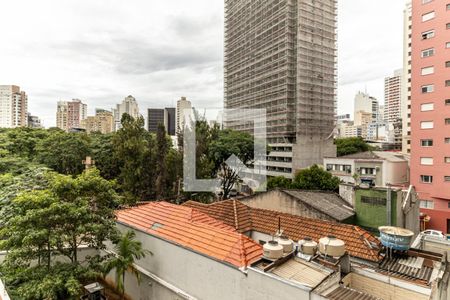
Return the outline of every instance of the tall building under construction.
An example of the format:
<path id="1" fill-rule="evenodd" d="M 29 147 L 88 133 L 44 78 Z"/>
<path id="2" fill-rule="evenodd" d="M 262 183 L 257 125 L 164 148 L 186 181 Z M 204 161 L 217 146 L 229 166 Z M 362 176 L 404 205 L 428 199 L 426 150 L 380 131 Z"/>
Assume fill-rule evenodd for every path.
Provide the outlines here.
<path id="1" fill-rule="evenodd" d="M 315 163 L 323 164 L 323 157 L 335 156 L 336 151 L 333 142 L 333 136 L 336 108 L 336 44 L 337 0 L 225 0 L 225 55 L 224 59 L 225 73 L 225 109 L 267 109 L 267 136 L 271 152 L 268 157 L 268 175 L 291 177 L 296 170 L 305 168 Z M 248 122 L 228 122 L 225 118 L 225 126 L 238 130 L 251 131 L 253 125 Z"/>

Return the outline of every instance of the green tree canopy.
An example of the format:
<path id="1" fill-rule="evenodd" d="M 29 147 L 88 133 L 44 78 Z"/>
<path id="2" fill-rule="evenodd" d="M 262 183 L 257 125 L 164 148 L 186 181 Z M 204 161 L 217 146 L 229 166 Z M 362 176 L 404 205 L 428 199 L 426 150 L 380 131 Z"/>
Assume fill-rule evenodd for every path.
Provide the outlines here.
<path id="1" fill-rule="evenodd" d="M 299 171 L 295 176 L 293 183 L 293 187 L 297 189 L 310 190 L 333 191 L 338 191 L 339 187 L 340 180 L 322 168 L 317 165 L 314 165 L 309 168 Z"/>
<path id="2" fill-rule="evenodd" d="M 351 138 L 343 138 L 337 139 L 336 138 L 335 143 L 337 147 L 337 155 L 339 156 L 343 156 L 356 153 L 363 152 L 371 150 L 371 148 L 362 138 L 358 137 L 353 137 Z"/>
<path id="3" fill-rule="evenodd" d="M 277 188 L 281 188 L 288 189 L 293 188 L 293 183 L 291 179 L 286 178 L 282 176 L 277 176 L 279 177 L 272 177 L 268 179 L 267 184 L 267 189 L 270 190 Z"/>

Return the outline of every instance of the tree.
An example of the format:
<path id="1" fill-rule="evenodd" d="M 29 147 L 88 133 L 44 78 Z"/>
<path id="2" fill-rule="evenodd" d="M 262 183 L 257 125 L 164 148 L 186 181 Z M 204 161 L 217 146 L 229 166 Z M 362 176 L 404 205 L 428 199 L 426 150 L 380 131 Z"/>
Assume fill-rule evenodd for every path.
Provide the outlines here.
<path id="1" fill-rule="evenodd" d="M 268 179 L 267 184 L 267 189 L 270 190 L 277 188 L 282 188 L 287 189 L 292 188 L 293 182 L 292 184 L 292 180 L 289 179 L 282 176 L 277 176 L 279 177 L 273 177 Z"/>
<path id="2" fill-rule="evenodd" d="M 85 258 L 85 264 L 81 264 L 77 254 L 80 245 L 85 245 L 98 250 L 105 249 L 104 240 L 115 240 L 116 234 L 114 218 L 114 209 L 117 205 L 119 200 L 114 190 L 112 183 L 100 177 L 97 169 L 89 169 L 75 179 L 69 176 L 50 174 L 47 188 L 39 190 L 31 190 L 19 194 L 8 207 L 6 213 L 10 217 L 4 221 L 0 230 L 0 250 L 8 251 L 5 262 L 1 266 L 1 270 L 6 276 L 9 288 L 23 299 L 67 299 L 78 295 L 82 281 L 95 278 L 99 274 L 99 265 L 102 261 L 99 256 Z M 62 262 L 54 257 L 66 257 L 69 262 Z"/>
<path id="3" fill-rule="evenodd" d="M 293 184 L 293 187 L 298 189 L 309 190 L 335 191 L 339 189 L 340 180 L 322 168 L 317 165 L 314 165 L 309 168 L 299 171 L 295 176 Z"/>
<path id="4" fill-rule="evenodd" d="M 159 124 L 157 129 L 156 146 L 156 170 L 157 174 L 156 185 L 156 195 L 157 199 L 162 199 L 163 197 L 168 195 L 167 188 L 168 173 L 167 170 L 167 155 L 170 148 L 170 141 L 168 141 L 164 125 Z"/>
<path id="5" fill-rule="evenodd" d="M 24 157 L 30 159 L 30 160 L 35 158 L 37 150 L 36 147 L 39 141 L 47 138 L 49 134 L 47 130 L 43 129 L 35 129 L 24 127 L 19 127 L 17 128 L 9 129 L 4 132 L 0 138 L 0 147 L 6 150 L 10 153 L 14 155 Z"/>
<path id="6" fill-rule="evenodd" d="M 121 122 L 123 127 L 113 136 L 114 158 L 120 164 L 120 173 L 118 177 L 121 188 L 126 196 L 126 200 L 130 205 L 137 201 L 141 201 L 154 196 L 155 177 L 156 171 L 154 167 L 155 163 L 155 153 L 154 155 L 155 144 L 154 137 L 147 132 L 144 128 L 144 120 L 142 117 L 135 119 L 127 114 L 123 114 Z"/>
<path id="7" fill-rule="evenodd" d="M 342 156 L 356 153 L 363 152 L 371 150 L 371 148 L 362 138 L 358 137 L 353 137 L 351 138 L 345 138 L 337 139 L 336 138 L 335 143 L 337 147 L 337 154 L 338 156 Z"/>
<path id="8" fill-rule="evenodd" d="M 214 174 L 221 179 L 221 185 L 223 192 L 223 199 L 228 199 L 230 192 L 239 179 L 239 170 L 230 168 L 226 163 L 226 161 L 230 156 L 235 155 L 244 165 L 248 165 L 252 161 L 254 149 L 253 138 L 247 133 L 230 130 L 223 130 L 218 133 L 218 137 L 211 142 L 209 149 L 209 158 L 214 164 L 216 173 Z"/>
<path id="9" fill-rule="evenodd" d="M 106 179 L 111 180 L 115 179 L 119 176 L 120 172 L 120 165 L 119 161 L 115 158 L 114 153 L 115 151 L 113 143 L 114 134 L 103 134 L 95 133 L 90 135 L 91 142 L 90 146 L 91 150 L 91 155 L 95 161 L 95 165 L 97 169 L 99 169 L 101 176 Z"/>
<path id="10" fill-rule="evenodd" d="M 74 133 L 68 133 L 56 131 L 45 139 L 39 142 L 36 147 L 37 155 L 37 160 L 38 162 L 46 165 L 59 173 L 69 175 L 76 175 L 81 174 L 84 169 L 82 162 L 90 153 L 89 144 L 89 139 L 86 134 Z"/>
<path id="11" fill-rule="evenodd" d="M 104 274 L 106 274 L 115 269 L 116 275 L 116 280 L 117 288 L 123 297 L 120 298 L 124 299 L 125 289 L 125 276 L 127 271 L 131 271 L 135 275 L 139 282 L 140 279 L 139 273 L 134 267 L 134 263 L 135 261 L 145 257 L 148 254 L 153 254 L 148 250 L 143 249 L 141 241 L 135 241 L 135 231 L 129 231 L 120 237 L 118 243 L 114 246 L 115 251 L 114 258 L 107 263 Z"/>

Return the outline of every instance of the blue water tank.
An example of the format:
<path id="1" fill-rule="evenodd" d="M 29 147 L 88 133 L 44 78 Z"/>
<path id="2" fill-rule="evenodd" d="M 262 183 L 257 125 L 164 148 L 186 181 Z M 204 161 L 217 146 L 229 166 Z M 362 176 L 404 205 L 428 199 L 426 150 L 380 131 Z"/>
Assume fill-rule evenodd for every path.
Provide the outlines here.
<path id="1" fill-rule="evenodd" d="M 409 250 L 414 234 L 412 231 L 403 228 L 388 226 L 379 227 L 381 242 L 385 247 L 395 249 L 393 250 L 405 251 Z"/>

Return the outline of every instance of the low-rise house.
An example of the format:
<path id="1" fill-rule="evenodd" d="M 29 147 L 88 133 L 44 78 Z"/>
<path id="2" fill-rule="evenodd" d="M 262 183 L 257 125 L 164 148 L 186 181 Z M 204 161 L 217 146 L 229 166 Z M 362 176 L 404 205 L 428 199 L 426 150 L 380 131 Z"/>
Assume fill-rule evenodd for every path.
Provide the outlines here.
<path id="1" fill-rule="evenodd" d="M 133 230 L 136 234 L 136 239 L 142 242 L 144 248 L 152 251 L 153 255 L 149 255 L 135 263 L 134 267 L 141 275 L 140 285 L 132 274 L 125 276 L 125 289 L 132 299 L 239 299 L 325 299 L 313 291 L 338 284 L 340 277 L 339 271 L 334 270 L 286 256 L 283 260 L 283 264 L 269 270 L 262 267 L 262 246 L 235 228 L 194 208 L 175 205 L 164 202 L 154 202 L 117 211 L 117 227 L 122 232 Z M 251 223 L 245 221 L 247 213 L 243 211 L 244 215 L 236 220 L 240 229 L 251 230 Z M 114 284 L 115 275 L 113 271 L 106 279 Z M 296 274 L 295 278 L 288 275 L 289 271 Z M 109 252 L 114 250 L 109 244 Z M 246 206 L 240 205 L 241 210 Z"/>
<path id="2" fill-rule="evenodd" d="M 353 218 L 355 213 L 352 207 L 343 199 L 337 194 L 330 192 L 281 189 L 276 189 L 262 193 L 257 193 L 251 196 L 239 199 L 242 203 L 251 207 L 271 210 L 299 216 L 338 222 L 350 222 Z"/>
<path id="3" fill-rule="evenodd" d="M 375 151 L 369 151 L 333 158 L 324 158 L 324 165 L 327 171 L 338 177 L 345 183 L 358 184 L 371 186 L 384 187 L 388 185 L 409 186 L 409 172 L 408 161 L 400 154 L 395 152 Z"/>
<path id="4" fill-rule="evenodd" d="M 262 244 L 272 239 L 272 236 L 281 228 L 284 234 L 294 241 L 298 241 L 308 237 L 318 242 L 320 238 L 332 235 L 345 242 L 348 254 L 354 259 L 377 263 L 381 260 L 380 252 L 381 245 L 378 239 L 365 230 L 357 226 L 322 220 L 308 218 L 270 210 L 254 208 L 248 206 L 237 200 L 228 200 L 209 204 L 204 204 L 192 201 L 185 202 L 183 206 L 194 208 L 228 225 L 233 227 L 239 232 Z"/>

